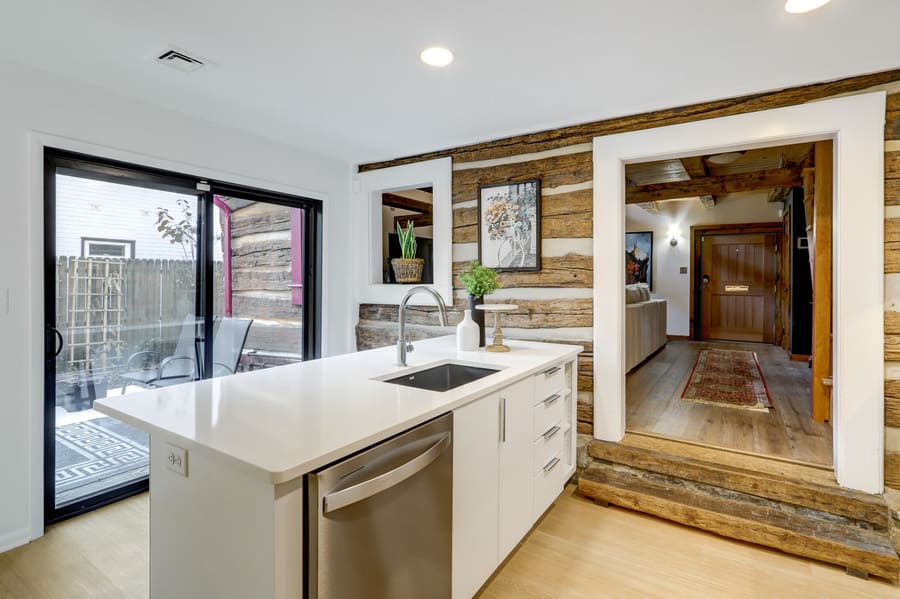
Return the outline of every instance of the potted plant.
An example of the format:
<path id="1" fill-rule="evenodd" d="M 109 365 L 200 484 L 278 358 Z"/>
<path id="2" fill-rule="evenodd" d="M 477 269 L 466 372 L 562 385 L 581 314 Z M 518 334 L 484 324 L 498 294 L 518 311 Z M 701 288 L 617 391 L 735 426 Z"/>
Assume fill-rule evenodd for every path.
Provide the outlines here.
<path id="1" fill-rule="evenodd" d="M 483 347 L 485 343 L 484 311 L 475 309 L 477 305 L 483 304 L 483 299 L 485 295 L 492 293 L 502 286 L 496 271 L 482 265 L 477 261 L 473 261 L 468 269 L 461 272 L 459 276 L 465 287 L 468 294 L 468 309 L 472 311 L 472 317 L 479 326 L 480 330 L 479 339 L 479 346 Z"/>
<path id="2" fill-rule="evenodd" d="M 409 220 L 405 229 L 398 223 L 396 227 L 401 249 L 402 258 L 395 258 L 391 260 L 391 263 L 397 283 L 421 283 L 424 266 L 424 259 L 416 258 L 417 246 L 414 230 L 413 222 Z"/>

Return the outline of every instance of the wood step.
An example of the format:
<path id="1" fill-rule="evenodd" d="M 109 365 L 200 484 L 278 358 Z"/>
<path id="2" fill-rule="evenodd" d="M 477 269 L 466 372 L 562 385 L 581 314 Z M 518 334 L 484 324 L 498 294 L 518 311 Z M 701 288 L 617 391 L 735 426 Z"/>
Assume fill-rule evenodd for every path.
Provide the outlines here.
<path id="1" fill-rule="evenodd" d="M 842 566 L 851 571 L 863 572 L 896 582 L 900 573 L 900 560 L 891 543 L 887 530 L 876 530 L 861 523 L 827 513 L 790 505 L 744 493 L 615 464 L 593 463 L 579 477 L 578 489 L 581 494 L 596 501 L 610 503 L 732 538 L 767 546 L 790 553 Z"/>
<path id="2" fill-rule="evenodd" d="M 764 498 L 825 512 L 868 523 L 876 529 L 887 530 L 890 517 L 889 509 L 883 497 L 841 488 L 834 483 L 824 485 L 824 480 L 812 482 L 813 476 L 796 476 L 795 472 L 762 472 L 726 463 L 715 450 L 702 453 L 716 462 L 688 455 L 676 455 L 671 452 L 680 451 L 678 446 L 666 446 L 666 452 L 630 445 L 593 440 L 589 446 L 588 454 L 599 461 L 626 465 L 635 468 L 724 488 Z"/>

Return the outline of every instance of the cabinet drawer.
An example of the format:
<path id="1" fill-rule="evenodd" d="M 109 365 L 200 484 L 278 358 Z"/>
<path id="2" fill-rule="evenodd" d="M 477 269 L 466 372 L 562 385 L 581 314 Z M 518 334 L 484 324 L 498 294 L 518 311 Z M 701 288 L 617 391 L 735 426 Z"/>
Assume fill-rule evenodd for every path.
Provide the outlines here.
<path id="1" fill-rule="evenodd" d="M 533 516 L 536 521 L 563 491 L 565 480 L 566 469 L 564 455 L 560 454 L 549 459 L 546 464 L 538 471 L 534 479 L 533 502 Z M 565 437 L 561 433 L 559 437 Z"/>
<path id="2" fill-rule="evenodd" d="M 560 456 L 564 455 L 565 443 L 566 435 L 564 429 L 564 422 L 560 421 L 553 425 L 543 434 L 537 438 L 533 445 L 533 472 L 537 474 L 543 468 L 556 456 Z"/>
<path id="3" fill-rule="evenodd" d="M 533 409 L 533 439 L 537 439 L 554 425 L 564 420 L 566 400 L 562 391 L 552 393 L 542 401 L 536 404 Z"/>
<path id="4" fill-rule="evenodd" d="M 534 401 L 537 403 L 556 393 L 563 393 L 566 387 L 565 374 L 565 364 L 558 364 L 534 376 L 535 385 L 534 386 Z"/>

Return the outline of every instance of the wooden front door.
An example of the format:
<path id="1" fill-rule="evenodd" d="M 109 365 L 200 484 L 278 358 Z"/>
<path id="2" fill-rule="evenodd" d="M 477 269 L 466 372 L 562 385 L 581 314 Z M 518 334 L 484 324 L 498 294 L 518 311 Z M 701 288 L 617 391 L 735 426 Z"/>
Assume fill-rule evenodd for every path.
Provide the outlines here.
<path id="1" fill-rule="evenodd" d="M 772 343 L 774 339 L 776 250 L 777 233 L 766 234 L 704 235 L 701 241 L 701 334 L 704 339 L 763 342 Z"/>

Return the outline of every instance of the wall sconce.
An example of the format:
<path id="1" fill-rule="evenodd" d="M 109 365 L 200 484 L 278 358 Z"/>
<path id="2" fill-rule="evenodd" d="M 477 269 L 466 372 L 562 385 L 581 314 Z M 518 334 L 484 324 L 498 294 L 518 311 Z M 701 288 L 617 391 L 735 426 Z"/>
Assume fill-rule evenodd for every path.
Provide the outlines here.
<path id="1" fill-rule="evenodd" d="M 681 230 L 674 224 L 669 227 L 668 234 L 669 238 L 670 238 L 669 242 L 670 246 L 674 247 L 678 245 L 678 239 L 681 235 Z"/>

